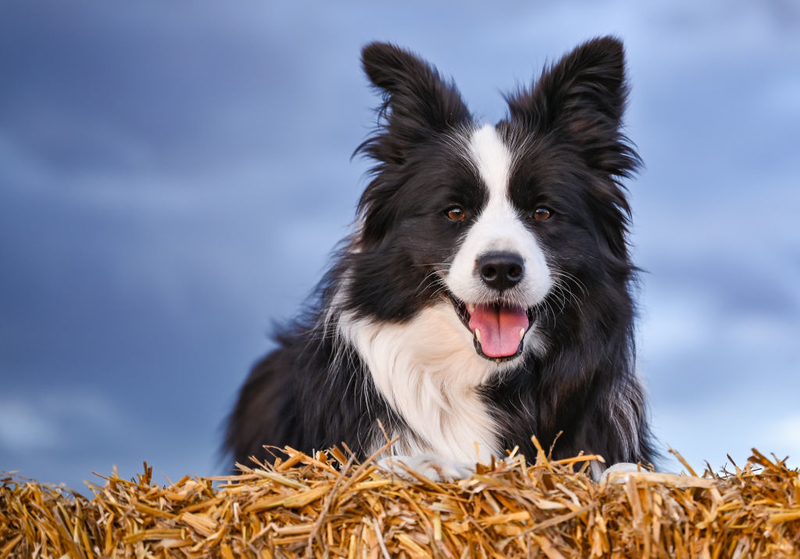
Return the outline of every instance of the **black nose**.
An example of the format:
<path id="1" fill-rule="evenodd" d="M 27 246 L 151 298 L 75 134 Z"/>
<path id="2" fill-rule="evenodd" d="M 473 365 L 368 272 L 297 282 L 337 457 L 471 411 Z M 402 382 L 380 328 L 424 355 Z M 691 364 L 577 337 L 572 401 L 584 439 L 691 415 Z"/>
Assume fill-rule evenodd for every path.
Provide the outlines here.
<path id="1" fill-rule="evenodd" d="M 518 254 L 506 252 L 491 252 L 479 257 L 477 265 L 480 276 L 483 282 L 490 288 L 502 291 L 512 288 L 521 281 L 524 275 L 524 271 L 523 260 Z"/>

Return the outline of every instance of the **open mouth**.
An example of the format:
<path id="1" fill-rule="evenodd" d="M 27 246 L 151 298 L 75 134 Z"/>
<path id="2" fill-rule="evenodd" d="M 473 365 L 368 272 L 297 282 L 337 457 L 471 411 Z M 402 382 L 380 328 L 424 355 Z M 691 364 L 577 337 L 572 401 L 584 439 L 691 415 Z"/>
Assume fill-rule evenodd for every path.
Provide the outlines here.
<path id="1" fill-rule="evenodd" d="M 500 362 L 514 358 L 522 353 L 524 337 L 533 322 L 531 309 L 507 305 L 499 302 L 487 304 L 467 304 L 450 295 L 450 299 L 463 324 L 472 332 L 476 351 L 482 357 Z"/>

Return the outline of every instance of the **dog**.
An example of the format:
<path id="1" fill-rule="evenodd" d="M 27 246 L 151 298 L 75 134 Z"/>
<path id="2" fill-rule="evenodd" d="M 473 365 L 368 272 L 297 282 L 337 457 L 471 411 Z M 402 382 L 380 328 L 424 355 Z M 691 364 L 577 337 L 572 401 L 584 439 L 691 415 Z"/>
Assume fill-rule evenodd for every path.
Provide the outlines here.
<path id="1" fill-rule="evenodd" d="M 506 96 L 508 116 L 495 125 L 476 122 L 453 83 L 415 54 L 392 44 L 375 42 L 362 49 L 363 70 L 382 98 L 376 129 L 354 152 L 372 159 L 371 180 L 359 200 L 357 219 L 302 316 L 275 336 L 278 347 L 254 366 L 229 417 L 224 446 L 241 464 L 251 456 L 270 461 L 274 455 L 263 446 L 290 446 L 308 453 L 344 443 L 361 460 L 385 446 L 387 437 L 398 439 L 384 458 L 390 465 L 401 462 L 436 479 L 465 477 L 477 462 L 486 463 L 515 448 L 534 457 L 533 435 L 559 459 L 583 453 L 601 454 L 607 463 L 651 463 L 657 453 L 648 423 L 646 400 L 634 367 L 634 304 L 631 293 L 638 273 L 629 256 L 630 209 L 623 184 L 640 166 L 640 159 L 621 127 L 628 91 L 622 42 L 610 36 L 587 41 L 544 70 L 535 84 Z M 591 470 L 596 479 L 605 467 L 595 461 Z"/>

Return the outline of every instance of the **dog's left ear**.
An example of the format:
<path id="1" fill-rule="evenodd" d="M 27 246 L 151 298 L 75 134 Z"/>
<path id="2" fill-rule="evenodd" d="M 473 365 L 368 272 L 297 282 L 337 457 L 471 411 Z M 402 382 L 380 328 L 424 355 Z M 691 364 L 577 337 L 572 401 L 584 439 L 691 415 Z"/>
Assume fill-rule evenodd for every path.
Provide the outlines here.
<path id="1" fill-rule="evenodd" d="M 556 64 L 545 70 L 532 89 L 522 91 L 508 98 L 511 119 L 522 123 L 538 133 L 555 133 L 558 139 L 570 142 L 584 157 L 592 168 L 616 176 L 627 176 L 637 168 L 640 159 L 620 131 L 627 93 L 623 44 L 617 39 L 610 36 L 588 41 L 565 56 Z"/>
<path id="2" fill-rule="evenodd" d="M 364 144 L 361 149 L 376 159 L 388 163 L 401 163 L 408 149 L 425 141 L 434 133 L 443 132 L 470 120 L 468 110 L 455 86 L 440 75 L 436 69 L 409 51 L 388 43 L 375 42 L 364 47 L 362 53 L 363 68 L 373 85 L 383 93 L 384 103 L 381 110 L 383 132 Z"/>

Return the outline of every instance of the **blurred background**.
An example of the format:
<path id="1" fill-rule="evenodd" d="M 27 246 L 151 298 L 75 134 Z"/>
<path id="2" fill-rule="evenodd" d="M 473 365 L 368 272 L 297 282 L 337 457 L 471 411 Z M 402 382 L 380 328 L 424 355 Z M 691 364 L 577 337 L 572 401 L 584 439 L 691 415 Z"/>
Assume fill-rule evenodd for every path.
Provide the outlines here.
<path id="1" fill-rule="evenodd" d="M 373 2 L 193 2 L 77 3 L 3 2 L 0 6 L 0 469 L 81 489 L 93 471 L 133 476 L 147 460 L 159 475 L 218 474 L 225 470 L 217 454 L 222 423 L 251 364 L 271 347 L 271 326 L 294 315 L 327 266 L 329 252 L 348 231 L 369 163 L 349 157 L 375 124 L 376 97 L 359 68 L 359 48 L 369 40 L 389 40 L 414 49 L 455 79 L 474 114 L 493 123 L 506 113 L 500 93 L 530 82 L 544 66 L 593 35 L 616 34 L 626 42 L 632 91 L 626 125 L 647 166 L 630 186 L 634 210 L 635 261 L 644 269 L 640 296 L 639 365 L 651 393 L 653 423 L 663 449 L 675 447 L 697 467 L 745 461 L 752 446 L 800 462 L 800 5 L 793 0 L 764 2 L 664 0 L 657 2 L 455 2 L 451 4 L 416 1 L 380 6 Z"/>

